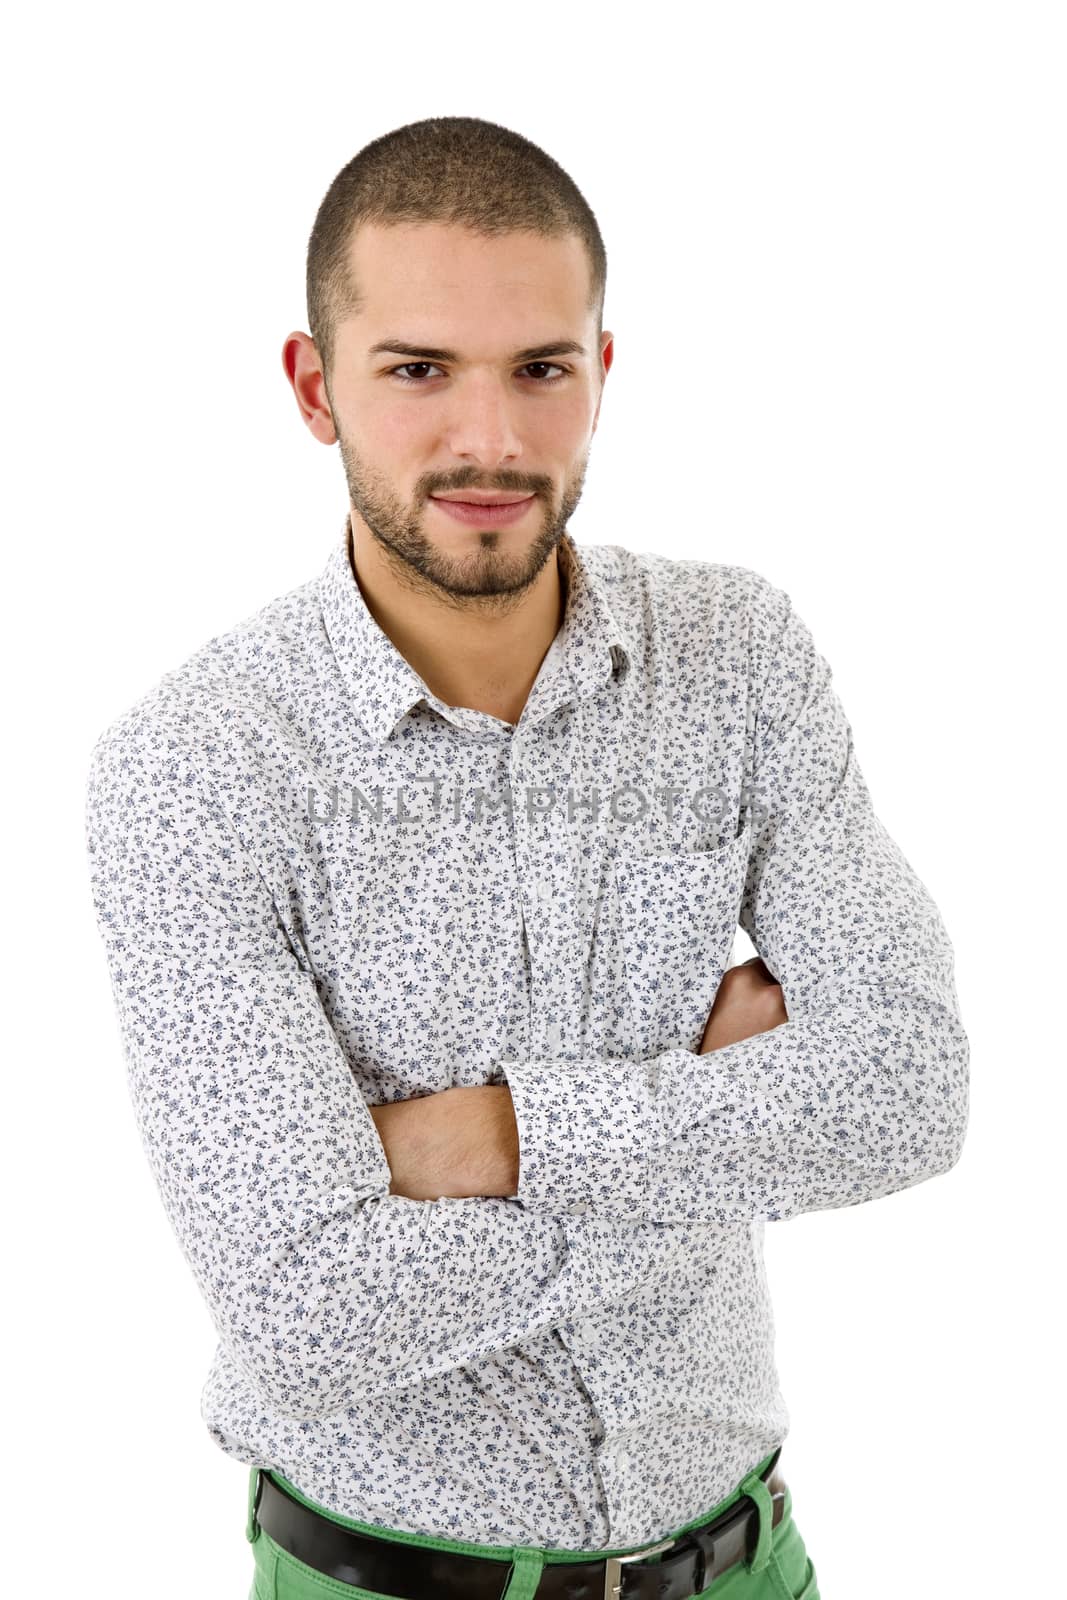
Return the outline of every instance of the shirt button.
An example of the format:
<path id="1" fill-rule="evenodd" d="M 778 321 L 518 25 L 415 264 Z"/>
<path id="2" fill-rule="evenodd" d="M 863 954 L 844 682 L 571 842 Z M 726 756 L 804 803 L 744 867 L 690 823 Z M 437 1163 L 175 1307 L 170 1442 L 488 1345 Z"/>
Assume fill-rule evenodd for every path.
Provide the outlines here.
<path id="1" fill-rule="evenodd" d="M 553 890 L 552 885 L 548 879 L 540 879 L 536 886 L 536 896 L 542 902 L 548 902 L 553 897 Z"/>
<path id="2" fill-rule="evenodd" d="M 561 1041 L 561 1026 L 557 1023 L 551 1023 L 546 1030 L 546 1038 L 550 1047 L 557 1047 Z"/>

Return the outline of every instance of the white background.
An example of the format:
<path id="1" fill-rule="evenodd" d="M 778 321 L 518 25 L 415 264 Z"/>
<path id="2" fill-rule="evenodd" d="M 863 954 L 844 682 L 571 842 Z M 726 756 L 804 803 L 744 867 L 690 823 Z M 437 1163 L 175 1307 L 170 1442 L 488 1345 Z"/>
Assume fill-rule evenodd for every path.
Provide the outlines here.
<path id="1" fill-rule="evenodd" d="M 116 1018 L 90 900 L 81 819 L 89 748 L 104 726 L 208 638 L 321 571 L 347 511 L 342 464 L 303 428 L 280 362 L 284 336 L 305 326 L 304 252 L 317 205 L 336 171 L 369 139 L 423 115 L 475 114 L 516 128 L 562 162 L 596 212 L 610 256 L 605 323 L 617 340 L 584 496 L 571 525 L 578 540 L 751 565 L 788 591 L 832 666 L 877 811 L 935 897 L 953 939 L 973 1076 L 969 1142 L 951 1174 L 877 1203 L 808 1215 L 767 1229 L 779 1368 L 793 1423 L 782 1461 L 825 1600 L 1051 1593 L 1063 1571 L 1054 1524 L 1062 1516 L 1059 1169 L 1063 1138 L 1061 813 L 1065 317 L 1063 39 L 1056 5 L 854 3 L 655 7 L 643 14 L 569 5 L 231 7 L 40 7 L 5 28 L 5 687 L 7 691 L 5 1201 L 7 1275 L 3 1569 L 11 1594 L 83 1593 L 244 1600 L 252 1577 L 244 1529 L 247 1470 L 211 1443 L 197 1411 L 215 1335 L 157 1197 L 128 1103 Z"/>

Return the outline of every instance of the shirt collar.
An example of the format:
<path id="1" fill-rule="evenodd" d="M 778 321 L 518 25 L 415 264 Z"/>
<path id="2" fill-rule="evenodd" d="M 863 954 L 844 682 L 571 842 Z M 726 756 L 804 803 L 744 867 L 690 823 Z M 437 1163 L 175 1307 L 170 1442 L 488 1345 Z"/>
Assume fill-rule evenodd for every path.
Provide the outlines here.
<path id="1" fill-rule="evenodd" d="M 344 528 L 317 583 L 326 632 L 360 719 L 374 739 L 385 742 L 403 717 L 422 700 L 459 727 L 480 733 L 499 720 L 474 709 L 447 706 L 429 688 L 372 616 L 351 566 L 349 552 L 350 517 L 346 517 Z M 536 722 L 573 699 L 594 696 L 608 681 L 625 673 L 634 654 L 634 643 L 610 609 L 605 584 L 599 580 L 569 533 L 565 533 L 559 545 L 559 559 L 568 580 L 564 620 L 545 658 L 523 712 L 523 722 Z"/>

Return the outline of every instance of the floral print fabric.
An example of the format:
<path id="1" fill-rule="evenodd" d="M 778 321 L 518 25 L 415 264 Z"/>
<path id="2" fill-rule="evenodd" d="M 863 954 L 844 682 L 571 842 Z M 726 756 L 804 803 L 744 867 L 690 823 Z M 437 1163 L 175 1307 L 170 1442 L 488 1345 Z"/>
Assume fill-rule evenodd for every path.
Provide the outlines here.
<path id="1" fill-rule="evenodd" d="M 134 1114 L 163 1204 L 219 1336 L 200 1410 L 215 1443 L 241 1462 L 276 1468 L 317 1503 L 366 1522 L 454 1539 L 587 1550 L 649 1543 L 722 1500 L 787 1434 L 762 1250 L 766 1222 L 878 1198 L 948 1170 L 958 1157 L 968 1118 L 968 1046 L 955 993 L 952 946 L 930 895 L 875 815 L 829 668 L 786 594 L 750 568 L 561 542 L 567 613 L 516 724 L 438 700 L 372 619 L 350 562 L 347 522 L 321 574 L 205 644 L 112 723 L 93 746 L 85 803 L 91 887 L 117 1010 Z M 517 1195 L 417 1202 L 396 1195 L 368 1105 L 488 1082 L 510 1086 L 520 1134 Z M 740 924 L 783 988 L 789 1022 L 709 1055 L 695 1054 Z"/>

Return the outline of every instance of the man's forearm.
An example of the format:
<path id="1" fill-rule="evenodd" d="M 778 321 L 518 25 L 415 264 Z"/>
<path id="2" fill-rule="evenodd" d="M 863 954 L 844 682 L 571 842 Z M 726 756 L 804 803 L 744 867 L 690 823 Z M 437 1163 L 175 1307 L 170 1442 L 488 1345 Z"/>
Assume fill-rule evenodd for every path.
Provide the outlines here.
<path id="1" fill-rule="evenodd" d="M 518 1133 L 510 1091 L 505 1085 L 455 1088 L 409 1100 L 369 1108 L 392 1171 L 390 1193 L 418 1199 L 514 1196 L 518 1190 L 519 1168 Z"/>
<path id="2" fill-rule="evenodd" d="M 518 1129 L 509 1087 L 490 1085 L 454 1088 L 431 1095 L 369 1108 L 392 1171 L 390 1193 L 420 1199 L 516 1196 L 520 1169 Z M 698 1052 L 702 1054 L 788 1021 L 780 989 L 760 959 L 755 958 L 725 973 Z"/>

